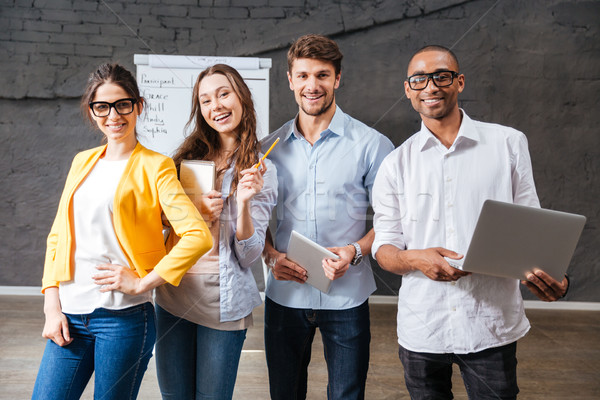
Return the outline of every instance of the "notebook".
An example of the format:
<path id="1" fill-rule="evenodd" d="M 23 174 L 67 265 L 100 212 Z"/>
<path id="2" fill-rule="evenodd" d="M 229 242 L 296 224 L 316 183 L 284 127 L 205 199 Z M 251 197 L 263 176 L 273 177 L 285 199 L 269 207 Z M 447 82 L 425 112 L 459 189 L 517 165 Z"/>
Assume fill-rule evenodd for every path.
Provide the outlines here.
<path id="1" fill-rule="evenodd" d="M 215 164 L 213 161 L 191 160 L 182 160 L 180 167 L 180 181 L 187 195 L 200 195 L 208 192 L 214 189 L 215 183 Z"/>
<path id="2" fill-rule="evenodd" d="M 213 161 L 191 160 L 183 160 L 180 165 L 180 181 L 185 192 L 196 205 L 200 199 L 200 197 L 203 193 L 207 193 L 214 189 L 215 185 L 215 164 Z M 210 227 L 210 222 L 206 224 Z"/>
<path id="3" fill-rule="evenodd" d="M 527 274 L 535 268 L 540 268 L 557 280 L 561 282 L 568 267 L 587 219 L 581 215 L 490 200 L 486 200 L 483 205 L 468 250 L 462 260 L 445 259 L 454 267 L 465 271 L 526 280 Z"/>
<path id="4" fill-rule="evenodd" d="M 286 257 L 291 261 L 303 267 L 307 272 L 307 278 L 306 282 L 324 293 L 328 293 L 332 281 L 326 276 L 322 266 L 323 259 L 328 258 L 338 260 L 339 256 L 328 250 L 322 246 L 316 243 L 297 232 L 292 230 L 290 238 Z"/>

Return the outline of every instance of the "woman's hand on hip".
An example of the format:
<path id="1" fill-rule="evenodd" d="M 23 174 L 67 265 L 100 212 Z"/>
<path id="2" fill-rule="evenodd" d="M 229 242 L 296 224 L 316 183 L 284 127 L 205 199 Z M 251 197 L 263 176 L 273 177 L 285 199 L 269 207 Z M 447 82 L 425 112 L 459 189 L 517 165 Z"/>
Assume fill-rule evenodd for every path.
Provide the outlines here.
<path id="1" fill-rule="evenodd" d="M 101 286 L 100 291 L 105 292 L 116 290 L 129 295 L 137 295 L 143 292 L 140 287 L 141 278 L 132 270 L 128 267 L 116 264 L 105 263 L 97 266 L 96 269 L 100 271 L 100 272 L 92 276 L 96 284 Z"/>

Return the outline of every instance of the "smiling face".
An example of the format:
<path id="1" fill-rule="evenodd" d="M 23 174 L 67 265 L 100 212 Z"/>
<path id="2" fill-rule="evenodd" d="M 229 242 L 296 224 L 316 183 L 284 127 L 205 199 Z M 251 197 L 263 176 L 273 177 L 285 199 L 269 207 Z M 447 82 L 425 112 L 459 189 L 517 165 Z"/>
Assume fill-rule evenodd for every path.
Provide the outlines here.
<path id="1" fill-rule="evenodd" d="M 423 90 L 414 90 L 409 87 L 408 82 L 404 82 L 406 96 L 409 98 L 414 109 L 420 114 L 423 119 L 435 119 L 440 120 L 454 112 L 459 112 L 457 98 L 464 88 L 464 75 L 461 74 L 455 78 L 451 86 L 438 88 L 431 79 Z M 458 65 L 448 53 L 440 50 L 431 50 L 416 54 L 410 62 L 408 68 L 408 77 L 417 74 L 424 74 L 447 70 L 458 72 Z"/>
<path id="2" fill-rule="evenodd" d="M 339 86 L 341 74 L 336 75 L 333 63 L 317 59 L 305 58 L 298 58 L 293 61 L 292 69 L 288 73 L 288 77 L 290 88 L 294 93 L 296 101 L 299 106 L 301 111 L 310 116 L 318 116 L 327 112 L 335 102 L 335 91 Z"/>
<path id="3" fill-rule="evenodd" d="M 124 115 L 119 115 L 113 106 L 108 116 L 102 117 L 97 117 L 89 110 L 91 117 L 105 136 L 109 142 L 119 143 L 136 142 L 135 128 L 138 116 L 141 112 L 141 104 L 134 104 L 133 110 L 130 114 Z M 132 98 L 132 96 L 120 86 L 111 82 L 105 82 L 97 88 L 95 95 L 92 102 L 105 102 L 112 103 L 122 99 Z"/>
<path id="4" fill-rule="evenodd" d="M 240 100 L 226 76 L 216 72 L 215 74 L 204 77 L 200 83 L 198 92 L 201 114 L 210 127 L 221 134 L 231 134 L 236 132 L 240 124 L 243 113 L 243 108 Z"/>

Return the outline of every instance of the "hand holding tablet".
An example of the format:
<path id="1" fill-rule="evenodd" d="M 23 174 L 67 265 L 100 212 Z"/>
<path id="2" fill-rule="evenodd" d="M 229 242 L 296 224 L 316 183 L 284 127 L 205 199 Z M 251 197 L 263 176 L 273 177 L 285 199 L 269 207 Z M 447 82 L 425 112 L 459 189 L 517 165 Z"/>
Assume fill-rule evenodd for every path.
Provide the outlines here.
<path id="1" fill-rule="evenodd" d="M 339 256 L 295 231 L 292 231 L 287 252 L 287 258 L 302 267 L 307 271 L 307 278 L 305 282 L 325 293 L 328 292 L 332 281 L 325 275 L 322 264 L 324 259 L 331 259 L 338 260 Z"/>

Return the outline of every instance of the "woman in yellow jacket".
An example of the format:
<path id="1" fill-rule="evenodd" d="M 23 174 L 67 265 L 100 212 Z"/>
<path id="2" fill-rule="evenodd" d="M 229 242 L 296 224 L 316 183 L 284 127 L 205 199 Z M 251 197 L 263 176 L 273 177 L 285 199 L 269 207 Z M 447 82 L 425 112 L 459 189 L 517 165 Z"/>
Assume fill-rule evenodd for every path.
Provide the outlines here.
<path id="1" fill-rule="evenodd" d="M 107 144 L 78 154 L 73 161 L 48 239 L 43 280 L 45 324 L 43 334 L 48 340 L 34 388 L 33 399 L 78 399 L 95 371 L 95 397 L 106 399 L 136 399 L 156 339 L 154 310 L 152 304 L 152 289 L 166 282 L 176 286 L 186 272 L 198 258 L 212 247 L 212 237 L 200 214 L 181 188 L 173 161 L 169 158 L 144 148 L 137 140 L 135 126 L 144 104 L 135 80 L 129 71 L 116 64 L 103 64 L 91 75 L 81 103 L 84 113 L 104 134 Z M 161 214 L 166 216 L 173 230 L 181 239 L 167 255 L 162 230 Z"/>

